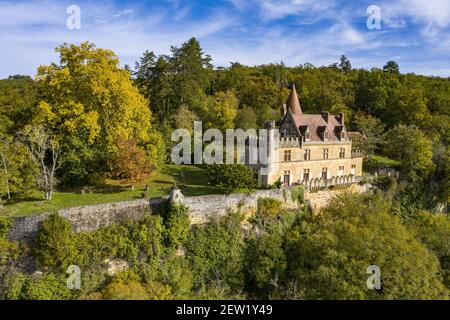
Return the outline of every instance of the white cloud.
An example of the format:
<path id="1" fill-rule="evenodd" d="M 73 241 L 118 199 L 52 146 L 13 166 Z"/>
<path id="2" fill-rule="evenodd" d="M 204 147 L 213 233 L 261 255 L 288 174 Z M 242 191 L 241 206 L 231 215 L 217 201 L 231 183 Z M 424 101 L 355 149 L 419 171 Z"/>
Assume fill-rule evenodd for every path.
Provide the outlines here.
<path id="1" fill-rule="evenodd" d="M 287 1 L 273 0 L 232 0 L 235 10 L 211 10 L 210 14 L 194 20 L 190 16 L 194 9 L 175 0 L 167 0 L 167 7 L 151 11 L 136 4 L 120 9 L 109 2 L 82 2 L 80 6 L 82 11 L 82 30 L 67 30 L 65 23 L 67 16 L 65 6 L 55 1 L 35 1 L 13 4 L 0 1 L 0 39 L 7 49 L 0 51 L 0 77 L 15 73 L 33 74 L 38 66 L 58 59 L 52 49 L 63 42 L 79 43 L 83 41 L 91 41 L 102 47 L 115 51 L 123 63 L 133 65 L 145 50 L 153 50 L 157 54 L 168 53 L 171 45 L 178 45 L 194 36 L 200 39 L 205 52 L 212 56 L 215 64 L 225 66 L 232 60 L 251 65 L 283 61 L 288 65 L 296 65 L 310 62 L 316 65 L 327 65 L 337 61 L 341 54 L 346 54 L 355 66 L 369 68 L 376 66 L 380 67 L 389 59 L 398 56 L 401 63 L 402 71 L 413 71 L 416 64 L 423 73 L 435 72 L 442 76 L 449 68 L 449 62 L 439 71 L 437 65 L 432 63 L 433 53 L 437 56 L 450 49 L 450 35 L 445 35 L 442 18 L 412 10 L 417 0 L 412 0 L 412 7 L 401 11 L 399 5 L 405 0 L 398 0 L 387 15 L 388 4 L 382 6 L 382 17 L 398 23 L 397 29 L 390 28 L 374 31 L 358 28 L 358 24 L 365 25 L 365 8 L 350 8 L 335 5 L 336 1 L 291 0 Z M 398 33 L 411 20 L 422 25 L 422 33 L 413 38 L 399 38 Z M 407 63 L 411 48 L 432 52 L 425 62 L 413 58 L 403 70 L 403 62 Z M 302 20 L 297 27 L 283 25 L 283 19 L 289 15 L 300 15 Z M 441 39 L 430 44 L 430 48 L 424 48 L 421 37 Z M 305 21 L 315 22 L 324 18 L 328 19 L 321 27 L 305 25 Z"/>

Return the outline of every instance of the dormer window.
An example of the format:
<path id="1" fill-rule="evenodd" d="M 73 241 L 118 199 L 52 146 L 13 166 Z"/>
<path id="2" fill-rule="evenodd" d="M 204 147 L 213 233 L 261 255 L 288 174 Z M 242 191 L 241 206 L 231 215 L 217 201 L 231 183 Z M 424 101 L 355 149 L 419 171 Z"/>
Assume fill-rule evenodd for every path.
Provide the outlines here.
<path id="1" fill-rule="evenodd" d="M 308 126 L 301 126 L 300 128 L 299 126 L 300 133 L 301 131 L 304 136 L 305 141 L 309 141 L 311 138 L 311 133 Z"/>
<path id="2" fill-rule="evenodd" d="M 329 136 L 329 135 L 328 131 L 324 131 L 324 135 L 323 133 L 324 137 L 324 140 L 328 140 Z"/>

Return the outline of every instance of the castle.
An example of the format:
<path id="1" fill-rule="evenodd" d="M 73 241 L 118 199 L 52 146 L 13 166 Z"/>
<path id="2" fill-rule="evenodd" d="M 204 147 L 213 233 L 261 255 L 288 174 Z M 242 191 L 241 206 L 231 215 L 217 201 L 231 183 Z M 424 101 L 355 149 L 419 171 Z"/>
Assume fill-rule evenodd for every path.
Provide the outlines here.
<path id="1" fill-rule="evenodd" d="M 303 114 L 294 84 L 291 90 L 288 100 L 281 110 L 281 121 L 278 130 L 275 126 L 275 121 L 266 121 L 266 129 L 268 129 L 268 142 L 271 146 L 268 156 L 269 160 L 267 165 L 259 166 L 259 183 L 263 186 L 275 184 L 279 179 L 284 186 L 302 183 L 306 187 L 310 189 L 330 186 L 345 185 L 356 182 L 361 179 L 363 157 L 361 152 L 352 148 L 352 137 L 360 133 L 354 132 L 347 132 L 344 114 L 332 115 L 326 112 L 319 114 Z"/>

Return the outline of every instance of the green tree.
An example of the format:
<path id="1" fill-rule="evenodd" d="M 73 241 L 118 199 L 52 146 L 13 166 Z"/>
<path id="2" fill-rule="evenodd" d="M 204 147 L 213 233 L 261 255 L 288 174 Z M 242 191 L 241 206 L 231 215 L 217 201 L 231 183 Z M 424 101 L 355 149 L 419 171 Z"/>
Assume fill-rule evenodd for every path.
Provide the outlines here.
<path id="1" fill-rule="evenodd" d="M 232 213 L 217 221 L 211 221 L 205 226 L 194 228 L 189 237 L 187 244 L 187 257 L 191 264 L 195 279 L 196 285 L 205 284 L 211 284 L 216 281 L 220 281 L 224 283 L 234 291 L 243 289 L 243 280 L 244 254 L 245 246 L 244 239 L 241 228 L 242 217 L 236 213 Z"/>
<path id="2" fill-rule="evenodd" d="M 235 124 L 235 128 L 239 128 L 244 130 L 253 129 L 257 129 L 257 117 L 255 111 L 250 107 L 246 106 L 241 109 L 238 110 L 236 115 Z"/>
<path id="3" fill-rule="evenodd" d="M 178 47 L 171 47 L 171 52 L 172 54 L 169 60 L 174 77 L 174 92 L 176 99 L 177 107 L 184 104 L 189 106 L 195 110 L 200 107 L 204 98 L 207 89 L 210 84 L 211 72 L 212 72 L 211 57 L 204 54 L 200 45 L 200 44 L 196 38 L 192 38 Z"/>
<path id="4" fill-rule="evenodd" d="M 216 128 L 223 131 L 227 129 L 233 129 L 238 108 L 239 102 L 233 92 L 229 91 L 225 92 L 219 92 L 209 98 L 204 113 L 205 117 L 201 117 L 206 121 L 206 127 L 211 128 Z"/>
<path id="5" fill-rule="evenodd" d="M 118 58 L 112 51 L 96 48 L 94 44 L 85 42 L 79 46 L 65 44 L 55 49 L 60 56 L 59 64 L 54 63 L 50 65 L 39 67 L 36 79 L 41 97 L 33 118 L 33 123 L 44 126 L 46 130 L 54 133 L 57 140 L 62 147 L 62 168 L 61 173 L 64 182 L 84 183 L 90 173 L 108 172 L 107 161 L 115 158 L 120 153 L 115 143 L 120 136 L 126 139 L 135 138 L 143 145 L 149 144 L 149 132 L 152 118 L 147 102 L 133 85 L 128 71 L 120 68 Z"/>
<path id="6" fill-rule="evenodd" d="M 387 212 L 389 208 L 382 197 L 378 198 L 368 195 L 344 195 L 332 201 L 320 216 L 311 216 L 297 225 L 289 235 L 288 256 L 290 273 L 304 291 L 306 299 L 442 299 L 448 297 L 448 292 L 442 283 L 441 270 L 437 258 L 402 225 L 400 218 L 392 216 Z M 370 265 L 379 265 L 381 272 L 381 291 L 367 289 L 366 282 L 369 276 L 366 272 Z"/>
<path id="7" fill-rule="evenodd" d="M 391 129 L 387 134 L 387 141 L 385 150 L 393 159 L 401 160 L 401 165 L 404 172 L 408 174 L 409 177 L 413 178 L 417 176 L 423 178 L 433 171 L 434 167 L 432 159 L 433 154 L 432 149 L 432 142 L 425 136 L 421 130 L 415 127 L 408 127 L 403 125 L 399 125 Z"/>
<path id="8" fill-rule="evenodd" d="M 399 65 L 394 61 L 391 60 L 386 63 L 387 64 L 383 67 L 383 71 L 386 72 L 394 74 L 399 74 Z"/>
<path id="9" fill-rule="evenodd" d="M 370 115 L 365 115 L 361 113 L 355 114 L 354 122 L 357 129 L 364 137 L 355 142 L 358 148 L 362 150 L 371 162 L 371 157 L 375 152 L 379 146 L 383 143 L 384 139 L 384 133 L 385 127 L 382 122 L 378 119 Z"/>
<path id="10" fill-rule="evenodd" d="M 351 71 L 352 69 L 351 63 L 349 59 L 344 55 L 343 54 L 340 58 L 339 67 L 342 71 L 347 72 Z"/>
<path id="11" fill-rule="evenodd" d="M 413 231 L 417 238 L 421 240 L 425 244 L 434 252 L 439 259 L 441 267 L 444 272 L 444 282 L 448 289 L 450 286 L 450 219 L 447 215 L 441 214 L 433 214 L 422 210 L 415 218 L 408 221 L 408 224 Z"/>
<path id="12" fill-rule="evenodd" d="M 250 242 L 246 258 L 247 260 L 246 268 L 247 272 L 247 280 L 250 286 L 250 290 L 255 290 L 263 298 L 268 298 L 270 292 L 279 285 L 284 282 L 286 275 L 287 261 L 283 246 L 284 242 L 284 238 L 279 234 L 276 233 L 272 234 L 267 234 L 257 238 L 256 237 Z"/>

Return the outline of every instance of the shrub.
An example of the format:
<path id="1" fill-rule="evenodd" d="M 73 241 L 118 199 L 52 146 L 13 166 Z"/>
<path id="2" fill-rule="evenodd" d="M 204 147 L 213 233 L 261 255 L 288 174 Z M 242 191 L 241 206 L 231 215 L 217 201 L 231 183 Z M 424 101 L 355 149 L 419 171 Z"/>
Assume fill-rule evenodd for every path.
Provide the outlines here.
<path id="1" fill-rule="evenodd" d="M 220 279 L 226 283 L 233 289 L 239 290 L 243 288 L 243 271 L 245 242 L 241 230 L 241 215 L 233 213 L 217 221 L 211 221 L 207 225 L 195 227 L 191 233 L 187 246 L 188 251 L 187 257 L 191 264 L 195 276 L 196 284 L 208 283 L 212 280 Z"/>
<path id="2" fill-rule="evenodd" d="M 8 234 L 9 230 L 10 226 L 11 228 L 12 223 L 11 219 L 10 219 L 6 217 L 0 216 L 0 238 L 6 238 Z"/>
<path id="3" fill-rule="evenodd" d="M 190 228 L 190 220 L 188 214 L 188 208 L 182 205 L 175 204 L 170 206 L 169 211 L 166 218 L 165 224 L 167 229 L 166 234 L 167 243 L 170 248 L 178 249 L 181 244 L 185 242 L 189 234 Z"/>
<path id="4" fill-rule="evenodd" d="M 299 185 L 294 187 L 291 189 L 291 195 L 292 201 L 296 202 L 299 206 L 300 205 L 304 202 L 304 189 L 303 185 Z"/>
<path id="5" fill-rule="evenodd" d="M 53 274 L 49 274 L 33 277 L 18 273 L 14 273 L 7 281 L 8 289 L 6 293 L 6 298 L 9 300 L 68 300 L 73 298 L 73 295 L 71 291 L 67 286 L 65 277 Z"/>
<path id="6" fill-rule="evenodd" d="M 272 220 L 278 216 L 280 212 L 281 206 L 282 205 L 281 201 L 271 198 L 258 198 L 257 203 L 257 216 L 258 216 L 265 220 Z"/>
<path id="7" fill-rule="evenodd" d="M 74 235 L 70 223 L 65 219 L 56 214 L 51 214 L 43 223 L 41 228 L 38 232 L 33 252 L 36 258 L 38 266 L 54 268 L 64 271 L 71 264 L 75 254 L 75 250 Z"/>
<path id="8" fill-rule="evenodd" d="M 249 167 L 245 165 L 241 164 L 215 164 L 209 165 L 206 168 L 209 180 L 213 184 L 221 186 L 229 190 L 243 188 L 253 188 L 257 185 L 254 171 Z"/>

